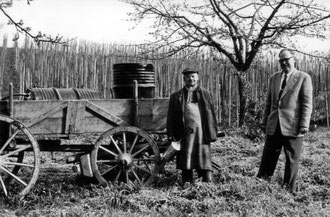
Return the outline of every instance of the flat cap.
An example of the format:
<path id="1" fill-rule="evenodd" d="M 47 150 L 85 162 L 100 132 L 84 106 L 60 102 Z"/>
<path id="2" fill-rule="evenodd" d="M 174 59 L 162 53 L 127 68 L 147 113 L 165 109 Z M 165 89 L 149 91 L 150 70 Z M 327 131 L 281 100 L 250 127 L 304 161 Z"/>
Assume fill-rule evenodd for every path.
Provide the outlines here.
<path id="1" fill-rule="evenodd" d="M 198 73 L 198 71 L 192 68 L 187 68 L 183 70 L 182 73 L 183 74 L 185 75 L 188 74 Z"/>

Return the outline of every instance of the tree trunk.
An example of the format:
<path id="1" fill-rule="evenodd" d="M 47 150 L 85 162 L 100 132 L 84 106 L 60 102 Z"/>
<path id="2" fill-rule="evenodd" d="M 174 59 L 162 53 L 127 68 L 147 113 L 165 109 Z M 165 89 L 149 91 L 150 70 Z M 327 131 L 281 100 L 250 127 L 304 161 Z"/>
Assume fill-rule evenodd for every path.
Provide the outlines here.
<path id="1" fill-rule="evenodd" d="M 244 123 L 245 115 L 246 111 L 247 95 L 247 83 L 246 76 L 247 76 L 245 72 L 238 72 L 238 85 L 239 103 L 239 118 L 238 116 L 239 121 L 238 123 L 240 128 Z"/>

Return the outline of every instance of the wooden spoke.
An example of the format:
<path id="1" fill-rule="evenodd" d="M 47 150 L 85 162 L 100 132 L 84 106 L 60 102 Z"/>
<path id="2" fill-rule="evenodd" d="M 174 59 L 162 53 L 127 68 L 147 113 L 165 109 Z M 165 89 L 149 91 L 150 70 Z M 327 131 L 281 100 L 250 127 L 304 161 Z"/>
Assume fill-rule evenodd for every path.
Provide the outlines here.
<path id="1" fill-rule="evenodd" d="M 133 141 L 131 148 L 129 152 L 129 154 L 132 154 L 133 149 L 136 143 L 139 136 L 140 135 L 136 135 Z"/>
<path id="2" fill-rule="evenodd" d="M 146 173 L 150 174 L 151 172 L 144 168 L 140 166 L 136 165 L 135 166 L 135 167 L 142 171 L 146 172 Z"/>
<path id="3" fill-rule="evenodd" d="M 140 179 L 137 174 L 136 174 L 134 170 L 131 171 L 136 179 L 136 181 L 137 179 L 140 184 L 142 183 Z"/>
<path id="4" fill-rule="evenodd" d="M 118 151 L 118 153 L 120 153 L 121 155 L 122 151 L 119 147 L 117 143 L 113 138 L 113 136 L 110 136 L 110 138 L 114 145 Z"/>
<path id="5" fill-rule="evenodd" d="M 116 176 L 114 183 L 117 183 L 122 172 L 122 170 L 119 170 Z"/>
<path id="6" fill-rule="evenodd" d="M 107 159 L 103 160 L 97 160 L 97 163 L 117 163 L 117 160 L 112 160 Z"/>
<path id="7" fill-rule="evenodd" d="M 125 180 L 127 184 L 129 181 L 128 171 L 126 169 L 125 172 Z"/>
<path id="8" fill-rule="evenodd" d="M 5 161 L 4 164 L 9 165 L 14 165 L 18 166 L 27 167 L 34 168 L 34 165 L 27 164 L 23 163 L 12 162 L 8 161 L 9 162 Z"/>
<path id="9" fill-rule="evenodd" d="M 147 161 L 143 161 L 144 164 L 151 174 L 151 171 L 149 165 L 145 162 Z"/>
<path id="10" fill-rule="evenodd" d="M 9 142 L 12 142 L 15 137 L 20 131 L 19 129 L 16 129 L 14 133 L 12 133 L 12 135 L 8 138 L 6 142 L 2 147 L 0 150 L 0 155 L 6 147 L 11 143 Z"/>
<path id="11" fill-rule="evenodd" d="M 31 145 L 27 145 L 29 146 L 25 146 L 20 148 L 8 153 L 9 154 L 2 155 L 2 158 L 6 158 L 15 154 L 21 152 L 30 148 L 31 148 Z"/>
<path id="12" fill-rule="evenodd" d="M 20 183 L 26 187 L 27 187 L 27 183 L 25 182 L 17 176 L 12 173 L 6 168 L 2 166 L 0 166 L 0 170 L 1 169 L 4 171 Z"/>
<path id="13" fill-rule="evenodd" d="M 103 176 L 110 172 L 114 169 L 118 167 L 118 165 L 116 165 L 114 166 L 102 173 L 102 177 Z"/>
<path id="14" fill-rule="evenodd" d="M 137 162 L 153 162 L 156 161 L 152 158 L 142 158 L 144 159 L 137 158 L 132 159 Z"/>
<path id="15" fill-rule="evenodd" d="M 7 198 L 8 194 L 8 193 L 4 182 L 0 174 L 0 183 L 4 192 L 4 193 Z"/>
<path id="16" fill-rule="evenodd" d="M 124 148 L 123 146 L 124 150 L 124 153 L 128 152 L 127 151 L 127 146 L 126 139 L 126 135 L 124 131 L 123 133 L 123 144 Z"/>
<path id="17" fill-rule="evenodd" d="M 100 146 L 100 150 L 101 149 L 110 154 L 114 156 L 115 157 L 119 156 L 118 155 L 111 151 L 102 146 Z"/>
<path id="18" fill-rule="evenodd" d="M 145 145 L 145 146 L 133 154 L 132 153 L 132 157 L 136 157 L 135 156 L 149 148 L 149 145 Z"/>

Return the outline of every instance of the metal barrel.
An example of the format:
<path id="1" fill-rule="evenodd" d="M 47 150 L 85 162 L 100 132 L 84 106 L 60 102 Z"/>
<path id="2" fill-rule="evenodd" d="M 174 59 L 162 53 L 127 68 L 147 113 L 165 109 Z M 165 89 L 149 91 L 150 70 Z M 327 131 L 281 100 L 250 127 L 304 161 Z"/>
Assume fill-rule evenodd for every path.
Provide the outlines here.
<path id="1" fill-rule="evenodd" d="M 89 89 L 68 88 L 31 88 L 26 91 L 29 95 L 28 100 L 57 100 L 76 99 L 100 99 L 100 96 L 97 90 Z"/>
<path id="2" fill-rule="evenodd" d="M 58 100 L 59 98 L 58 94 L 55 90 L 54 92 L 54 88 L 31 88 L 26 91 L 29 95 L 29 100 Z"/>
<path id="3" fill-rule="evenodd" d="M 78 97 L 78 99 L 101 99 L 100 95 L 98 91 L 93 89 L 83 89 L 73 88 L 73 89 L 76 93 Z"/>
<path id="4" fill-rule="evenodd" d="M 152 64 L 148 64 L 144 65 L 137 63 L 119 63 L 113 65 L 113 87 L 115 98 L 133 98 L 133 81 L 137 79 L 138 85 L 138 98 L 155 98 L 155 73 L 154 68 Z"/>

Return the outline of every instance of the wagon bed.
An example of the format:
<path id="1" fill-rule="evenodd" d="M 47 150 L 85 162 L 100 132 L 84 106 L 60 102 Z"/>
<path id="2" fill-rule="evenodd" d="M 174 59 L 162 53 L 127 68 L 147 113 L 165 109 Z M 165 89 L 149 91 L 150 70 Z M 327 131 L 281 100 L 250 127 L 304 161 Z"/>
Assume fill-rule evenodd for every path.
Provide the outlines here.
<path id="1" fill-rule="evenodd" d="M 53 140 L 60 139 L 70 139 L 76 136 L 83 135 L 99 135 L 112 128 L 118 126 L 124 126 L 133 125 L 148 132 L 165 132 L 166 122 L 166 115 L 168 103 L 168 99 L 163 98 L 159 99 L 139 99 L 138 104 L 139 109 L 135 115 L 134 111 L 134 99 L 78 100 L 63 100 L 51 101 L 47 100 L 31 101 L 13 100 L 12 113 L 10 117 L 24 124 L 38 140 L 47 139 Z M 2 114 L 6 114 L 7 101 L 0 101 L 0 110 Z"/>
<path id="2" fill-rule="evenodd" d="M 145 99 L 138 99 L 136 93 L 134 99 L 71 99 L 49 100 L 14 100 L 13 94 L 6 100 L 0 101 L 0 187 L 7 196 L 18 193 L 23 196 L 34 186 L 38 176 L 40 164 L 40 151 L 78 152 L 80 157 L 87 166 L 91 168 L 93 176 L 101 183 L 124 181 L 141 182 L 151 182 L 161 167 L 161 159 L 158 145 L 150 134 L 165 134 L 165 129 L 168 98 L 157 99 L 153 98 Z"/>

